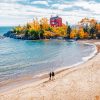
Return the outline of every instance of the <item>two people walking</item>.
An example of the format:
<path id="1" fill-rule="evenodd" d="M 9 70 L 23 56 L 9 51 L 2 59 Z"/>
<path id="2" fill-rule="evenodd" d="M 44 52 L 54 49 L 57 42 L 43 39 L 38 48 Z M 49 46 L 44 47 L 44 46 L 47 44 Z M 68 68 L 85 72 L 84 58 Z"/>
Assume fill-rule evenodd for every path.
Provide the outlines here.
<path id="1" fill-rule="evenodd" d="M 49 75 L 49 80 L 54 80 L 55 73 L 54 72 L 50 72 Z"/>

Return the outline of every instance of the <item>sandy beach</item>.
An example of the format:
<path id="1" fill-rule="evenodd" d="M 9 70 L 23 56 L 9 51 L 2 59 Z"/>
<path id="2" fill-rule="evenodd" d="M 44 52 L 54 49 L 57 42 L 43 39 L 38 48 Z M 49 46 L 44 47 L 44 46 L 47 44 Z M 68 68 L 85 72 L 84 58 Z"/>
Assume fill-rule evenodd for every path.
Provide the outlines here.
<path id="1" fill-rule="evenodd" d="M 100 39 L 99 41 L 95 41 L 96 40 L 92 41 L 78 41 L 81 43 L 92 43 L 96 45 L 97 47 L 98 53 L 92 58 L 86 62 L 82 64 L 72 68 L 69 68 L 60 72 L 56 74 L 55 79 L 56 80 L 51 81 L 47 78 L 43 79 L 39 81 L 33 82 L 31 82 L 25 85 L 21 86 L 14 88 L 16 87 L 7 90 L 7 91 L 0 92 L 0 100 L 100 100 Z"/>

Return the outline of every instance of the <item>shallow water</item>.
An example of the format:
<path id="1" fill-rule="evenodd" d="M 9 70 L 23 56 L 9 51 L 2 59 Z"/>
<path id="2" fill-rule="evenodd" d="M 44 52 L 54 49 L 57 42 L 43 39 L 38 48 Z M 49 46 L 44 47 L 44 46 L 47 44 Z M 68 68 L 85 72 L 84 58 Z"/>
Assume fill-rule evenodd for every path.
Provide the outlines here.
<path id="1" fill-rule="evenodd" d="M 48 72 L 53 71 L 62 67 L 69 66 L 73 65 L 80 62 L 83 62 L 84 60 L 83 58 L 91 55 L 91 54 L 94 50 L 94 46 L 91 45 L 81 44 L 74 42 L 69 42 L 58 40 L 40 41 L 19 40 L 15 39 L 7 38 L 3 38 L 5 39 L 0 39 L 0 81 L 3 82 L 1 81 L 17 78 L 26 75 L 31 75 L 36 76 L 34 75 L 45 73 L 43 72 Z M 10 29 L 12 27 L 1 27 L 0 30 L 0 35 L 2 35 Z"/>

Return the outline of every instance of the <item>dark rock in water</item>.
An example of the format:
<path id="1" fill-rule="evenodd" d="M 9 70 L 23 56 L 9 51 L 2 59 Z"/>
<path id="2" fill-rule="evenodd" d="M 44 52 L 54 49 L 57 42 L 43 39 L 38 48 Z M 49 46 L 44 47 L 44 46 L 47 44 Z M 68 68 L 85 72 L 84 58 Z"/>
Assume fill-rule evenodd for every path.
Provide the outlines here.
<path id="1" fill-rule="evenodd" d="M 17 34 L 11 31 L 8 31 L 8 32 L 3 35 L 3 36 L 12 38 L 17 39 L 26 39 L 24 35 L 24 34 L 17 35 Z"/>
<path id="2" fill-rule="evenodd" d="M 8 37 L 12 38 L 17 39 L 30 40 L 39 40 L 40 38 L 38 36 L 36 37 L 28 35 L 30 36 L 28 36 L 24 34 L 17 34 L 12 31 L 9 31 L 2 36 L 7 37 Z"/>
<path id="3" fill-rule="evenodd" d="M 8 32 L 3 35 L 3 36 L 13 38 L 16 36 L 12 31 L 8 31 Z"/>

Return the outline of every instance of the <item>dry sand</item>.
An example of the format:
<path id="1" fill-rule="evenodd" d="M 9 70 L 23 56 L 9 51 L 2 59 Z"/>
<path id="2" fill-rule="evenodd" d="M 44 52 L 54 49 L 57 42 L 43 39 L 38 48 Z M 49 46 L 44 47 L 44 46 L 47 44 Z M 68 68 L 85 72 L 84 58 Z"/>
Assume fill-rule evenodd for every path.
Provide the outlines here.
<path id="1" fill-rule="evenodd" d="M 88 61 L 83 64 L 80 65 L 76 67 L 68 69 L 57 74 L 55 78 L 55 80 L 51 81 L 50 82 L 47 78 L 37 82 L 29 83 L 29 84 L 18 87 L 5 92 L 1 92 L 0 95 L 0 100 L 100 100 L 100 51 L 100 42 L 97 43 L 96 40 L 95 42 L 91 42 L 96 44 L 98 48 L 98 52 L 97 55 Z M 89 42 L 88 40 L 87 42 Z"/>

